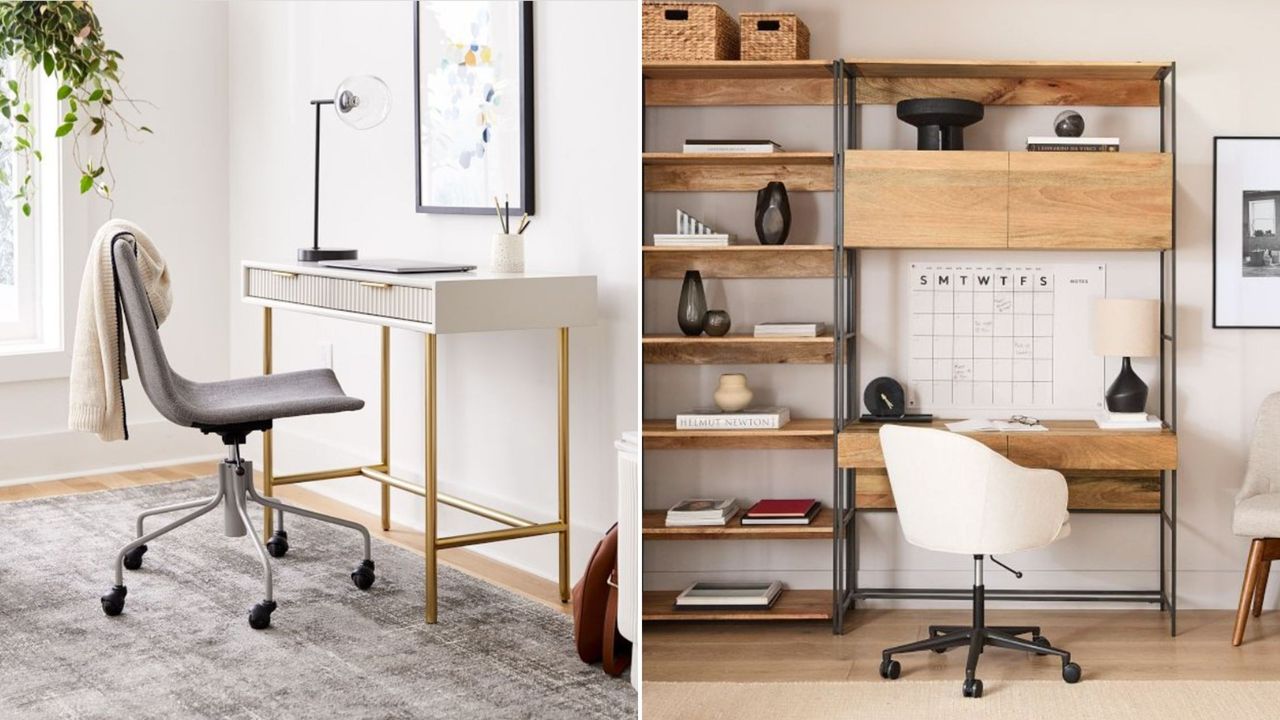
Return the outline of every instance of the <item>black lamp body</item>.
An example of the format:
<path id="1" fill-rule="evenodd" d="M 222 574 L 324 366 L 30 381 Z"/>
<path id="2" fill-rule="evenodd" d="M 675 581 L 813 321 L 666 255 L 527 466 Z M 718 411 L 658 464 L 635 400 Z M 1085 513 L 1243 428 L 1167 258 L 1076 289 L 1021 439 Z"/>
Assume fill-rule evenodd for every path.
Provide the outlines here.
<path id="1" fill-rule="evenodd" d="M 357 258 L 358 253 L 356 249 L 319 248 L 318 221 L 320 171 L 321 143 L 321 107 L 334 104 L 334 99 L 320 99 L 310 101 L 315 109 L 315 152 L 314 175 L 313 212 L 313 245 L 308 248 L 299 248 L 297 257 L 299 261 L 314 262 L 333 260 L 349 260 Z"/>
<path id="2" fill-rule="evenodd" d="M 1108 389 L 1105 396 L 1107 408 L 1110 412 L 1125 413 L 1134 413 L 1145 412 L 1148 393 L 1148 387 L 1132 369 L 1130 359 L 1127 355 L 1123 358 L 1121 371 Z"/>

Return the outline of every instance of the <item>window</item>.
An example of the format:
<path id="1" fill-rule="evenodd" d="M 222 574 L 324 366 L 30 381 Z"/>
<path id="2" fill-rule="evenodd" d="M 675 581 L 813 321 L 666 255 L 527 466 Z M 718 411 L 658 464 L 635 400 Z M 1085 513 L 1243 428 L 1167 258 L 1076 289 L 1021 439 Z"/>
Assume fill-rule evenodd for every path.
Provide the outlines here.
<path id="1" fill-rule="evenodd" d="M 1276 199 L 1265 199 L 1263 200 L 1250 200 L 1249 205 L 1249 212 L 1250 234 L 1254 236 L 1273 236 L 1276 232 Z"/>
<path id="2" fill-rule="evenodd" d="M 44 161 L 32 164 L 34 192 L 29 216 L 21 211 L 22 202 L 14 197 L 17 187 L 28 170 L 23 159 L 14 154 L 14 123 L 0 115 L 0 160 L 8 186 L 0 188 L 0 356 L 59 351 L 63 345 L 62 268 L 60 218 L 59 143 L 43 130 L 56 124 L 57 103 L 51 92 L 52 82 L 41 73 L 32 73 L 28 79 L 28 95 L 33 99 L 31 117 L 36 126 L 35 136 Z M 5 77 L 13 77 L 11 65 L 5 68 Z"/>

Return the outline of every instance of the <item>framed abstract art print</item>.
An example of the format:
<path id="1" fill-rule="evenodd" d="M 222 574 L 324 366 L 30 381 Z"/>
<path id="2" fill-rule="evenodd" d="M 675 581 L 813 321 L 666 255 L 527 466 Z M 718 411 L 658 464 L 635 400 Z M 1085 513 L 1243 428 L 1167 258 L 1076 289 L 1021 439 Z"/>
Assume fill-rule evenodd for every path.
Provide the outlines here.
<path id="1" fill-rule="evenodd" d="M 414 84 L 415 106 L 416 211 L 426 213 L 481 214 L 494 212 L 494 197 L 510 201 L 513 214 L 534 213 L 533 78 L 533 2 L 419 0 L 414 3 Z"/>

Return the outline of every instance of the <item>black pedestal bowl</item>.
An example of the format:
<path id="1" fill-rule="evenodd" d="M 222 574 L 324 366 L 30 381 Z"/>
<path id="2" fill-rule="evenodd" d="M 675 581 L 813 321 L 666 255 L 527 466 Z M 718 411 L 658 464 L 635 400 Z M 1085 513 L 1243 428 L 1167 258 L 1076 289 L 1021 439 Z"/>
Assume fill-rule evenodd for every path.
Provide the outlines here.
<path id="1" fill-rule="evenodd" d="M 985 110 L 981 103 L 968 100 L 947 98 L 924 98 L 899 101 L 897 105 L 897 116 L 901 120 L 917 127 L 918 135 L 917 150 L 963 150 L 963 129 L 983 119 Z"/>

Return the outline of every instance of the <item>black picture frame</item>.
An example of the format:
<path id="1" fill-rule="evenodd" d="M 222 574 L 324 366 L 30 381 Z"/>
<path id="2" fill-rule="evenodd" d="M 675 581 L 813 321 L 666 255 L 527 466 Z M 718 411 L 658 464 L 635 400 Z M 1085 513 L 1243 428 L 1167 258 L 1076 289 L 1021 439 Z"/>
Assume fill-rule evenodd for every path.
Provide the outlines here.
<path id="1" fill-rule="evenodd" d="M 518 216 L 525 213 L 535 215 L 535 200 L 534 103 L 533 0 L 521 0 L 520 45 L 521 67 L 520 89 L 521 105 L 520 132 L 520 186 L 517 199 L 518 207 L 512 207 L 510 212 Z M 415 187 L 415 210 L 419 213 L 475 215 L 494 214 L 495 208 L 489 205 L 475 207 L 423 205 L 422 173 L 423 151 L 421 122 L 420 31 L 420 3 L 425 0 L 415 0 L 413 4 L 413 68 Z"/>
<path id="2" fill-rule="evenodd" d="M 1218 231 L 1219 207 L 1219 154 L 1220 144 L 1224 141 L 1263 141 L 1280 142 L 1280 136 L 1261 136 L 1226 135 L 1213 137 L 1212 192 L 1212 213 L 1211 217 L 1212 237 L 1211 249 L 1212 261 L 1212 329 L 1280 329 L 1280 312 L 1277 313 L 1277 319 L 1274 324 L 1262 325 L 1223 322 L 1219 316 L 1219 286 L 1218 248 L 1219 244 Z M 1280 276 L 1276 279 L 1280 283 Z M 1280 179 L 1280 170 L 1277 177 Z"/>

